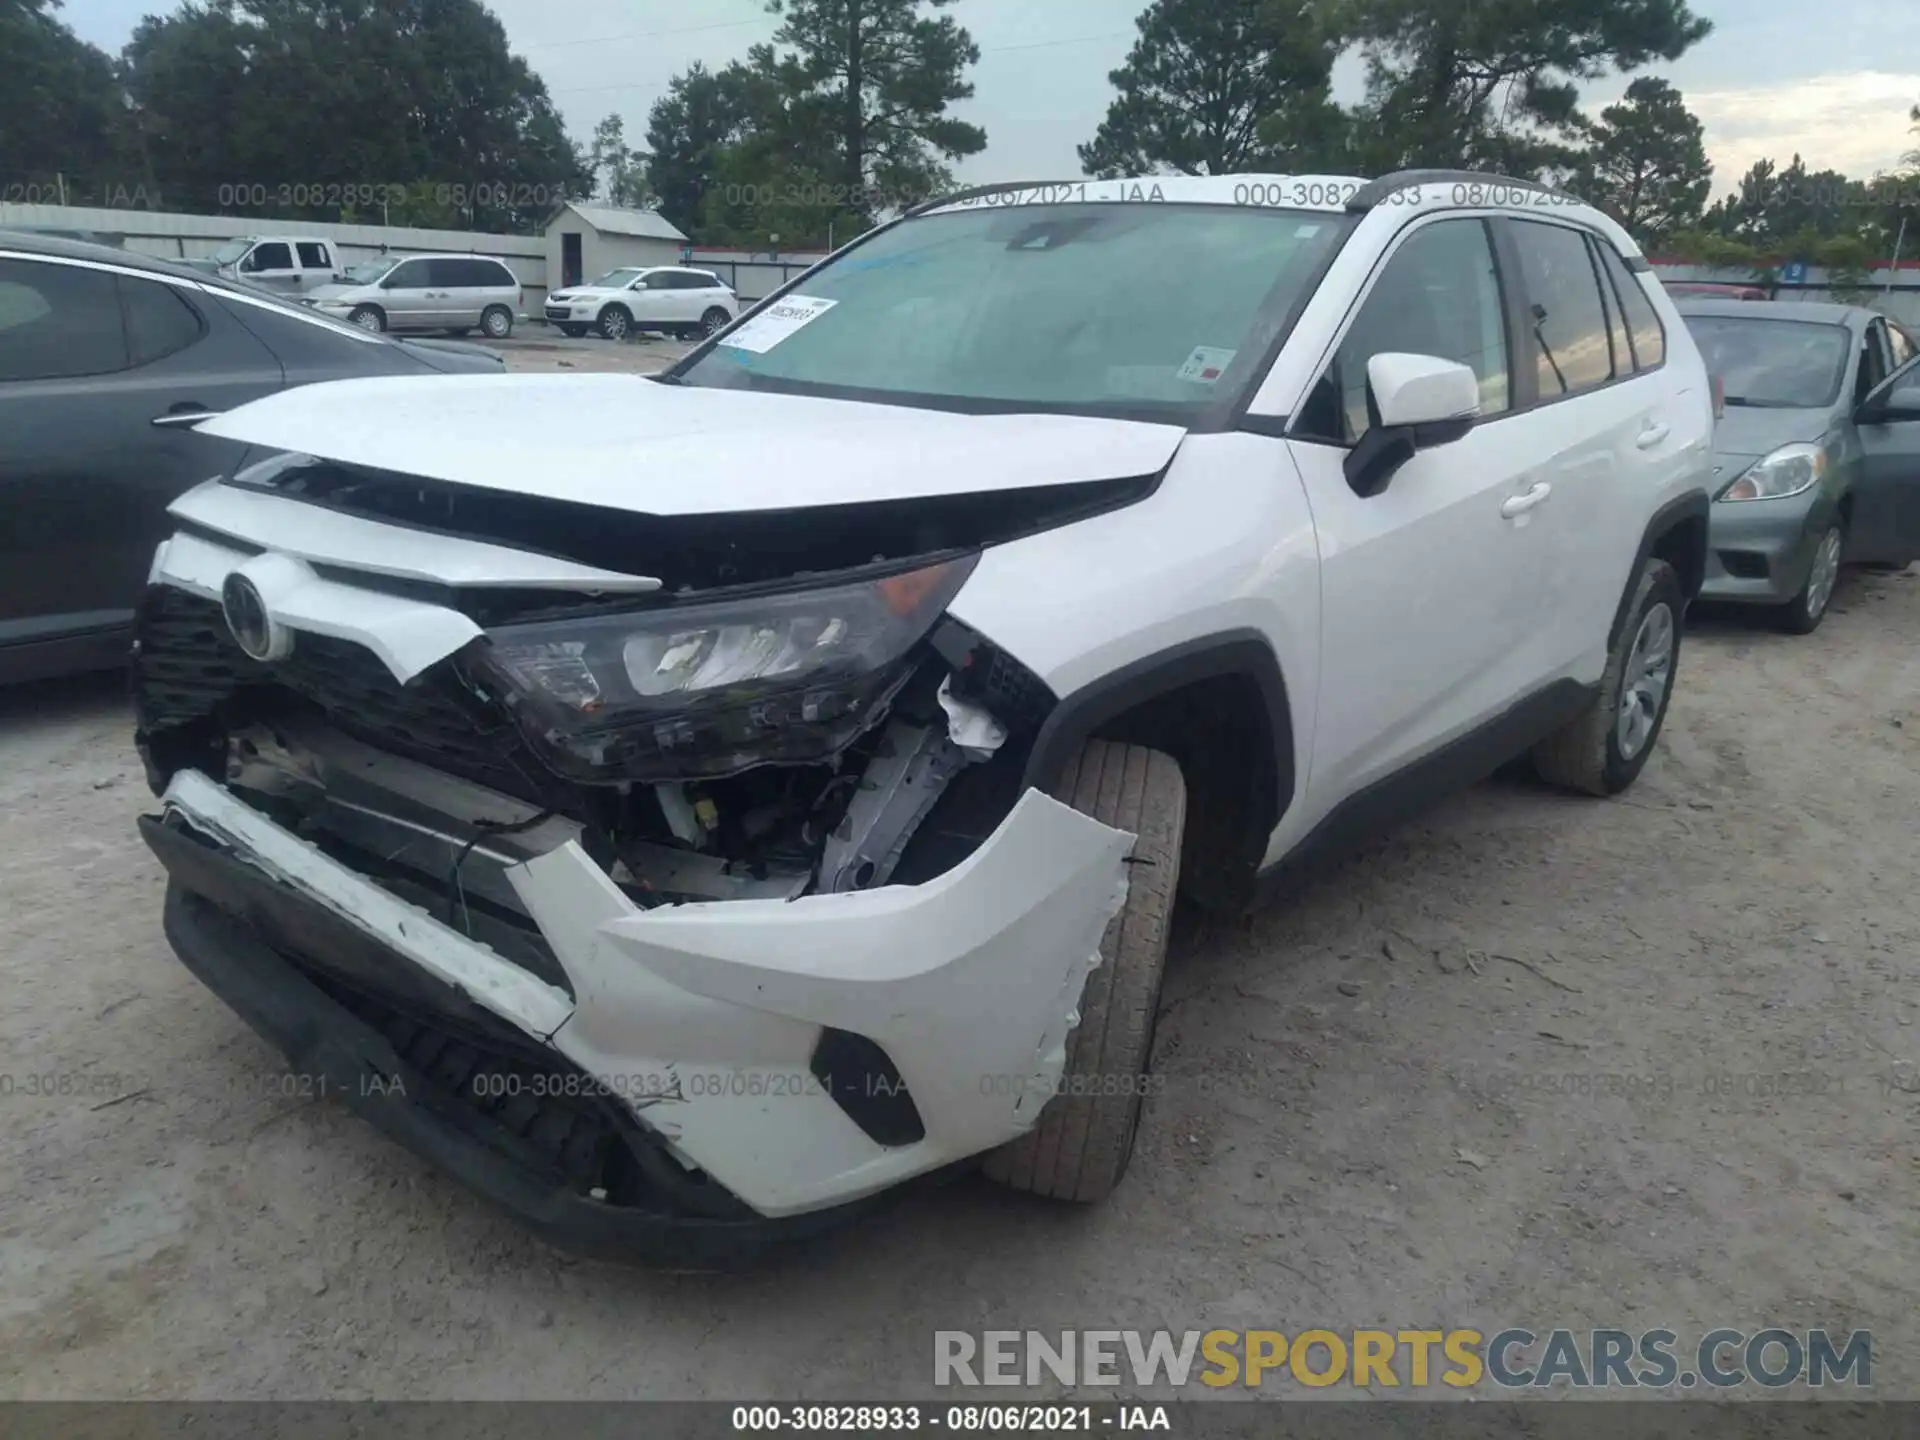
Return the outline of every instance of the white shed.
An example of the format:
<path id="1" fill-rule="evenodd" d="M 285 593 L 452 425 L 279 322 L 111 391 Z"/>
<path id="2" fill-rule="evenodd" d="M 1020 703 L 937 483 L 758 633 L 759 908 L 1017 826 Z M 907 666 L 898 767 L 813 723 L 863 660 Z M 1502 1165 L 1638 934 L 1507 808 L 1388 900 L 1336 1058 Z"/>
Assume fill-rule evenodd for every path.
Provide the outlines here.
<path id="1" fill-rule="evenodd" d="M 680 263 L 689 239 L 656 211 L 581 202 L 565 204 L 544 227 L 548 261 L 549 288 L 556 289 L 589 281 L 615 268 L 628 265 L 668 265 Z"/>

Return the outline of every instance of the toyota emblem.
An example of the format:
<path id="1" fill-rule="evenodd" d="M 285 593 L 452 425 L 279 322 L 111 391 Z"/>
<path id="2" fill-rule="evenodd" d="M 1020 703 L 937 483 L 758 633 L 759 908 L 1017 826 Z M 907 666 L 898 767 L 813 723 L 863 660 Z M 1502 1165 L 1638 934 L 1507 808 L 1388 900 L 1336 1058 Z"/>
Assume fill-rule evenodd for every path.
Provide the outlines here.
<path id="1" fill-rule="evenodd" d="M 292 649 L 292 632 L 272 615 L 255 583 L 243 574 L 235 573 L 227 577 L 222 588 L 222 610 L 230 632 L 243 653 L 256 661 L 267 662 L 283 658 Z"/>

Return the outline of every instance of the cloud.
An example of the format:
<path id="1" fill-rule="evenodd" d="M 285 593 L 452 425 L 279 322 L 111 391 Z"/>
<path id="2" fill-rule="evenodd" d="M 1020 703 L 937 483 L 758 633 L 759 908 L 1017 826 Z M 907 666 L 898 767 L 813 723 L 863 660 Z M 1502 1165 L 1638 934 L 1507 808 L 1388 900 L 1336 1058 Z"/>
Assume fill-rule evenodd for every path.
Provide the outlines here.
<path id="1" fill-rule="evenodd" d="M 1704 124 L 1706 150 L 1715 167 L 1715 191 L 1735 190 L 1739 179 L 1757 159 L 1772 158 L 1784 167 L 1797 152 L 1811 170 L 1832 169 L 1860 179 L 1900 167 L 1902 156 L 1920 144 L 1910 127 L 1909 110 L 1920 98 L 1920 73 L 1856 72 L 1814 76 L 1802 80 L 1741 88 L 1686 91 L 1685 102 Z"/>

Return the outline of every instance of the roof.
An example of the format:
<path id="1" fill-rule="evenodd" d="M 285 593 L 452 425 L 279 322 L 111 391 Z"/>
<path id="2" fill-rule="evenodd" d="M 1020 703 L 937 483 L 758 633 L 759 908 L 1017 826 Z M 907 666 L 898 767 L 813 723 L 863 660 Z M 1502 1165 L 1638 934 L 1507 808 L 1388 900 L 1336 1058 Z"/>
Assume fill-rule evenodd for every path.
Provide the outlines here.
<path id="1" fill-rule="evenodd" d="M 637 208 L 570 202 L 559 213 L 571 210 L 595 229 L 604 233 L 685 243 L 689 238 L 656 211 Z"/>
<path id="2" fill-rule="evenodd" d="M 1865 307 L 1823 302 L 1762 302 L 1677 296 L 1675 303 L 1681 314 L 1847 325 L 1858 328 L 1869 322 L 1877 313 Z"/>
<path id="3" fill-rule="evenodd" d="M 107 263 L 123 269 L 139 270 L 202 282 L 213 279 L 206 273 L 178 263 L 131 250 L 88 242 L 48 233 L 0 228 L 0 249 L 27 254 L 39 254 L 62 258 Z"/>
<path id="4" fill-rule="evenodd" d="M 1637 242 L 1605 213 L 1536 182 L 1490 174 L 1445 170 L 1401 171 L 1373 179 L 1347 175 L 1248 174 L 1148 176 L 1113 179 L 1007 183 L 983 186 L 927 201 L 906 211 L 905 218 L 978 209 L 1076 203 L 1106 204 L 1127 203 L 1210 204 L 1359 217 L 1379 208 L 1404 217 L 1450 210 L 1506 212 L 1530 219 L 1570 218 L 1606 236 L 1635 271 L 1649 268 Z"/>

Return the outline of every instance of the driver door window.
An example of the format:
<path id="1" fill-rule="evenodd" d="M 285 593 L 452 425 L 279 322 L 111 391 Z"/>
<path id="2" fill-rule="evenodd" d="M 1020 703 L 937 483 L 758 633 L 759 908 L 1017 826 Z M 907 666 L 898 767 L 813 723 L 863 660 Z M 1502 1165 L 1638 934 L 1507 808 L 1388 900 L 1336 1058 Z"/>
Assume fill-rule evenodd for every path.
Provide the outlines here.
<path id="1" fill-rule="evenodd" d="M 1330 364 L 1307 401 L 1295 432 L 1303 437 L 1352 446 L 1373 425 L 1367 381 L 1367 362 L 1378 353 L 1400 352 L 1430 355 L 1468 365 L 1479 379 L 1482 417 L 1504 414 L 1511 406 L 1511 388 L 1504 312 L 1491 243 L 1482 220 L 1449 220 L 1426 225 L 1412 234 L 1391 256 Z"/>
<path id="2" fill-rule="evenodd" d="M 285 242 L 264 242 L 255 246 L 244 259 L 240 267 L 242 273 L 264 279 L 275 276 L 284 276 L 295 269 L 290 248 Z"/>

